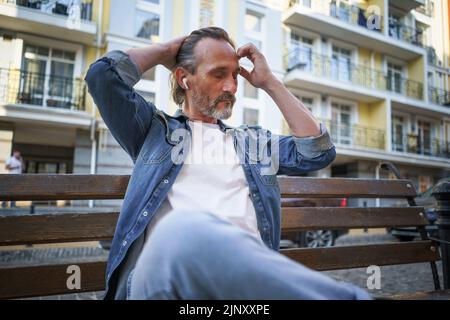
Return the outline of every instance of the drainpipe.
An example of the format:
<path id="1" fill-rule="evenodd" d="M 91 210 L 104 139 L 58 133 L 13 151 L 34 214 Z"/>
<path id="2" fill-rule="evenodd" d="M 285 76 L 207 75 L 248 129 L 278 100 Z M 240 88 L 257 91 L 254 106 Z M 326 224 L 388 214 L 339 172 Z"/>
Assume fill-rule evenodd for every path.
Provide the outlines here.
<path id="1" fill-rule="evenodd" d="M 91 125 L 90 137 L 91 141 L 91 161 L 90 174 L 96 174 L 97 158 L 97 144 L 96 133 L 97 129 L 96 110 L 97 109 L 95 103 L 93 105 L 91 115 L 92 118 Z M 100 0 L 99 4 L 98 17 L 97 27 L 96 46 L 96 60 L 100 59 L 100 47 L 102 43 L 102 32 L 103 32 L 102 28 L 103 6 L 103 0 Z M 94 208 L 94 200 L 89 200 L 89 208 Z"/>

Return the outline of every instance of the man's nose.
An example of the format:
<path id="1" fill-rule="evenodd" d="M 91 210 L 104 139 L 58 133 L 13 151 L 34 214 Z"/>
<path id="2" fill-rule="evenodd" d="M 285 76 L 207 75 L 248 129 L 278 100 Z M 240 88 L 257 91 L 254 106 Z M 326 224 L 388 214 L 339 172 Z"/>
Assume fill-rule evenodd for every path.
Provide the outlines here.
<path id="1" fill-rule="evenodd" d="M 229 92 L 233 94 L 233 95 L 236 94 L 237 90 L 237 80 L 232 77 L 231 77 L 227 79 L 224 84 L 223 89 L 224 92 Z"/>

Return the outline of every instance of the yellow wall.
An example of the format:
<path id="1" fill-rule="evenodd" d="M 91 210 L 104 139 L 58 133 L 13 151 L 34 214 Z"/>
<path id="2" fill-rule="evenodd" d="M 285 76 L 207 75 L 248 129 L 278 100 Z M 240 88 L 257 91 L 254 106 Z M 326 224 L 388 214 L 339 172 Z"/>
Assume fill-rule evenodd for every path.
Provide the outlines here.
<path id="1" fill-rule="evenodd" d="M 424 57 L 419 57 L 419 58 L 409 61 L 407 66 L 408 70 L 408 78 L 412 80 L 424 83 L 425 82 L 424 67 L 425 60 Z"/>
<path id="2" fill-rule="evenodd" d="M 381 149 L 385 149 L 386 145 L 387 121 L 387 116 L 386 101 L 379 101 L 381 102 L 369 103 L 360 102 L 358 105 L 358 121 L 357 126 L 361 126 L 361 130 L 354 135 L 354 143 L 359 146 Z M 384 132 L 384 142 L 381 138 L 379 129 Z"/>

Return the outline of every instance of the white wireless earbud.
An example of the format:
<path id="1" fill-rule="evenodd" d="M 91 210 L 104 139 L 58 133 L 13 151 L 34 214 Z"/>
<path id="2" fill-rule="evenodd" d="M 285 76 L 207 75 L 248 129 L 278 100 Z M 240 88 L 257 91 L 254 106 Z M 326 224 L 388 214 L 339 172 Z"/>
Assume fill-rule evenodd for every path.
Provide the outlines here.
<path id="1" fill-rule="evenodd" d="M 187 78 L 183 78 L 183 83 L 185 87 L 185 89 L 189 90 L 189 88 L 187 82 Z"/>

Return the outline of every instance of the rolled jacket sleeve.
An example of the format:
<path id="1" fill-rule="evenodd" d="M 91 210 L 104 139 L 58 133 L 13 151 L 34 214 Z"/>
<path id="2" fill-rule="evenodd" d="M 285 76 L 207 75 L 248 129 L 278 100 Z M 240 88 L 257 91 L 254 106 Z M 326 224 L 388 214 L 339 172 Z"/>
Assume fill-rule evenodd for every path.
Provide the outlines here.
<path id="1" fill-rule="evenodd" d="M 141 79 L 142 73 L 140 69 L 134 61 L 130 58 L 128 54 L 122 51 L 116 50 L 107 53 L 104 57 L 111 59 L 115 66 L 117 72 L 122 79 L 128 86 L 132 87 Z"/>
<path id="2" fill-rule="evenodd" d="M 321 122 L 320 127 L 320 131 L 321 131 L 320 135 L 312 137 L 297 137 L 293 136 L 293 139 L 297 148 L 297 151 L 303 156 L 311 159 L 320 156 L 327 151 L 334 147 L 334 145 L 328 132 L 325 126 Z"/>

